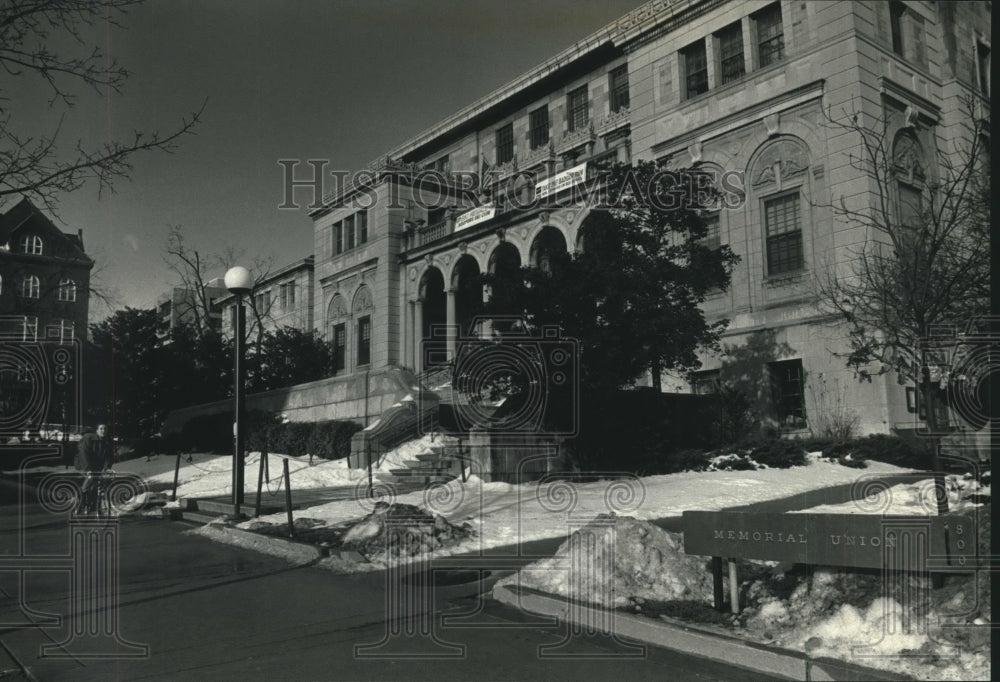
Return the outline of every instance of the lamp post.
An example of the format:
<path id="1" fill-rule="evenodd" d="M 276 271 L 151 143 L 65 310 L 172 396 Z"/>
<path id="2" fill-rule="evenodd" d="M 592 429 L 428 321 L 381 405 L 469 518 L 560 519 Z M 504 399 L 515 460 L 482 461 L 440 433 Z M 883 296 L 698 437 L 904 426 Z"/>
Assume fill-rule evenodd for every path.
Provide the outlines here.
<path id="1" fill-rule="evenodd" d="M 226 288 L 236 296 L 236 328 L 234 332 L 234 421 L 233 429 L 234 441 L 233 472 L 233 497 L 234 517 L 241 516 L 240 507 L 244 500 L 244 449 L 245 435 L 243 429 L 244 396 L 245 314 L 243 299 L 252 289 L 252 279 L 248 270 L 240 265 L 227 270 L 224 279 Z"/>

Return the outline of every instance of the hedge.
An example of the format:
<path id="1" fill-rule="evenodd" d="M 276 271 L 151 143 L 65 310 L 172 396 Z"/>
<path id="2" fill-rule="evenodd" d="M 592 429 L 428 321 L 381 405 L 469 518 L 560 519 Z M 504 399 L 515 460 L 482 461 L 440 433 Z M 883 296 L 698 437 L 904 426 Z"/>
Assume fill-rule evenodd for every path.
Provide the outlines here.
<path id="1" fill-rule="evenodd" d="M 248 451 L 262 451 L 297 456 L 311 455 L 325 459 L 338 459 L 349 456 L 352 435 L 364 427 L 353 421 L 330 420 L 315 422 L 281 422 L 276 415 L 258 411 L 249 411 L 245 417 L 245 446 Z M 232 451 L 233 445 L 231 412 L 197 416 L 185 423 L 180 432 L 164 439 L 161 445 L 164 452 L 209 452 L 223 454 Z"/>

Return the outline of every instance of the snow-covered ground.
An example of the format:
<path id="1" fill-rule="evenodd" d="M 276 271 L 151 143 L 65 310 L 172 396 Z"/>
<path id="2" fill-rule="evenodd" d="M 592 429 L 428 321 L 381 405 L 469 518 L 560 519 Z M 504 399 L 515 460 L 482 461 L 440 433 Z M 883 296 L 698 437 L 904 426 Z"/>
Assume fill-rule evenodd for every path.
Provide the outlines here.
<path id="1" fill-rule="evenodd" d="M 472 475 L 464 484 L 459 481 L 397 496 L 391 485 L 377 484 L 378 498 L 336 501 L 295 511 L 295 519 L 308 519 L 313 526 L 333 526 L 360 519 L 372 511 L 377 500 L 413 504 L 456 524 L 469 523 L 475 532 L 469 540 L 434 552 L 439 556 L 549 538 L 568 537 L 602 515 L 597 525 L 621 524 L 615 569 L 623 576 L 610 603 L 601 596 L 608 593 L 607 584 L 571 578 L 566 557 L 572 542 L 566 542 L 556 558 L 527 568 L 511 581 L 608 605 L 639 604 L 646 600 L 690 600 L 711 603 L 711 585 L 702 558 L 684 555 L 681 535 L 664 531 L 646 521 L 682 515 L 685 510 L 716 510 L 771 500 L 882 475 L 907 474 L 908 470 L 872 461 L 864 470 L 849 468 L 813 453 L 805 466 L 783 469 L 689 472 L 658 476 L 591 481 L 555 480 L 516 485 L 484 481 Z M 819 569 L 787 596 L 769 594 L 771 582 L 761 578 L 749 587 L 757 603 L 737 634 L 801 650 L 808 640 L 819 654 L 902 671 L 923 679 L 989 679 L 988 638 L 980 651 L 941 644 L 932 627 L 911 634 L 901 624 L 908 614 L 892 596 L 868 599 L 862 608 L 851 603 L 849 595 L 859 589 L 836 570 Z M 873 494 L 861 503 L 815 507 L 810 512 L 914 514 L 934 514 L 932 480 L 914 473 L 914 480 Z M 231 495 L 232 458 L 228 456 L 192 455 L 192 461 L 180 460 L 178 498 Z M 366 471 L 349 469 L 345 462 L 290 458 L 292 489 L 365 486 Z M 114 471 L 138 475 L 155 488 L 173 483 L 175 457 L 158 456 L 120 462 Z M 973 480 L 953 475 L 948 480 L 949 508 L 956 512 L 975 506 L 968 498 L 971 493 L 989 494 L 989 487 L 978 488 Z M 427 449 L 431 436 L 400 447 L 385 458 L 378 469 L 386 472 Z M 280 457 L 271 457 L 268 490 L 274 492 L 282 486 Z M 333 571 L 368 570 L 375 567 L 331 559 L 320 563 Z M 251 454 L 247 468 L 247 492 L 254 492 L 259 454 Z M 263 522 L 286 523 L 284 512 L 241 524 L 244 529 Z M 875 658 L 858 658 L 852 647 L 874 644 Z M 240 544 L 232 534 L 214 533 L 207 536 Z M 267 536 L 258 536 L 246 546 L 258 549 Z M 933 611 L 920 615 L 936 623 L 940 614 Z M 969 595 L 958 593 L 954 598 L 968 603 Z M 601 557 L 592 556 L 584 563 L 596 565 Z M 772 567 L 780 580 L 782 567 Z M 989 618 L 988 609 L 977 618 Z"/>

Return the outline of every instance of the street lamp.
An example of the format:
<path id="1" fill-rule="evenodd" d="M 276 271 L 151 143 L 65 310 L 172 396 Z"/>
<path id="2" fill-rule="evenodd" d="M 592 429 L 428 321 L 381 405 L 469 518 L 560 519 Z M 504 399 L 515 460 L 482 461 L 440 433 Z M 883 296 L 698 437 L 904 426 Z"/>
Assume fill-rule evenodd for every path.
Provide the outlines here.
<path id="1" fill-rule="evenodd" d="M 234 517 L 240 517 L 240 506 L 244 501 L 244 449 L 245 435 L 243 430 L 244 394 L 244 379 L 245 369 L 244 364 L 245 310 L 242 297 L 250 293 L 253 283 L 249 271 L 240 265 L 227 270 L 224 279 L 225 287 L 236 296 L 236 328 L 234 332 L 234 415 L 233 433 L 234 437 L 233 479 L 233 497 Z"/>

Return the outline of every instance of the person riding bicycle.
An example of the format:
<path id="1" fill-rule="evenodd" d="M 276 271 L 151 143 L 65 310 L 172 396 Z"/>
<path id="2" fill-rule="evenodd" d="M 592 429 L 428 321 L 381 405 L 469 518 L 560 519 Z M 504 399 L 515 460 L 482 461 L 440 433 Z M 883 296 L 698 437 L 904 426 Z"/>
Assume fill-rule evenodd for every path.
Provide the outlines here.
<path id="1" fill-rule="evenodd" d="M 85 433 L 79 442 L 75 462 L 76 469 L 86 475 L 81 488 L 81 501 L 76 513 L 85 514 L 98 511 L 98 487 L 102 473 L 109 468 L 112 462 L 110 443 L 106 436 L 107 428 L 105 424 L 99 424 L 94 432 Z"/>

